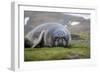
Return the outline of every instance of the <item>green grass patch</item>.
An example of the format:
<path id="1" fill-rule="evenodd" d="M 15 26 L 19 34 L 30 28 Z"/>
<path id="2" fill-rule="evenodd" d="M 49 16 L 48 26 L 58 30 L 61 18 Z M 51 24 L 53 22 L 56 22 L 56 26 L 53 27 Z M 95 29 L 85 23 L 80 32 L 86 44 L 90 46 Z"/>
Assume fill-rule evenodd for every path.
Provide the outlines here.
<path id="1" fill-rule="evenodd" d="M 73 40 L 72 39 L 71 44 L 68 48 L 60 47 L 46 48 L 48 47 L 40 48 L 25 48 L 24 51 L 24 61 L 36 61 L 51 60 L 62 60 L 69 59 L 67 60 L 72 59 L 85 59 L 90 58 L 90 38 L 89 40 L 90 37 L 88 33 L 81 33 L 77 34 L 81 37 L 79 38 L 82 38 L 82 40 Z"/>
<path id="2" fill-rule="evenodd" d="M 33 61 L 48 60 L 57 60 L 72 59 L 76 59 L 89 58 L 90 56 L 90 49 L 88 48 L 82 48 L 84 47 L 80 48 L 75 48 L 71 47 L 67 48 L 59 47 L 55 47 L 53 48 L 25 48 L 24 56 L 24 60 L 27 61 Z"/>

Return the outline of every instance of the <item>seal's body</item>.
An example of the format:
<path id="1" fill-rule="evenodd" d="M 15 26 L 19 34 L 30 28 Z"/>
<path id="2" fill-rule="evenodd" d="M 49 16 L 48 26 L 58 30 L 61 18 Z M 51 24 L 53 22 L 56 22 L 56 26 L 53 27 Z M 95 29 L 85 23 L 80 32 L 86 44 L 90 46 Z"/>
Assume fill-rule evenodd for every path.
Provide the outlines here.
<path id="1" fill-rule="evenodd" d="M 25 36 L 25 47 L 29 47 L 27 48 L 31 47 L 32 48 L 39 47 L 57 47 L 55 46 L 60 47 L 67 47 L 70 43 L 71 38 L 70 33 L 67 28 L 63 25 L 58 23 L 47 23 L 39 25 L 36 27 Z"/>

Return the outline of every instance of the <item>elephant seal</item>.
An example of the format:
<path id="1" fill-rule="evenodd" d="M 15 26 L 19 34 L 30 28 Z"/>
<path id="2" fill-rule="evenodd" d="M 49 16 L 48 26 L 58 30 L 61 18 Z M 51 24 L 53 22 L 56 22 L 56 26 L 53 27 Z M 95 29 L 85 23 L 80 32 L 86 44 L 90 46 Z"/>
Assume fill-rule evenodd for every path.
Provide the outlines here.
<path id="1" fill-rule="evenodd" d="M 44 23 L 46 24 L 42 24 L 37 26 L 32 30 L 25 36 L 25 44 L 24 42 L 25 48 L 29 48 L 42 47 L 68 47 L 69 43 L 70 45 L 71 37 L 70 32 L 68 30 L 64 25 L 57 23 Z"/>

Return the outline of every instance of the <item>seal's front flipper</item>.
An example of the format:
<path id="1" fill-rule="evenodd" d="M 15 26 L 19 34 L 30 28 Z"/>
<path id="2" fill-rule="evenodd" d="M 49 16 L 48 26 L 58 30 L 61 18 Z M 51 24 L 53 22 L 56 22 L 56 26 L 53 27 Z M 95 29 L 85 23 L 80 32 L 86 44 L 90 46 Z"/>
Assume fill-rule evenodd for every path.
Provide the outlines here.
<path id="1" fill-rule="evenodd" d="M 34 43 L 32 47 L 33 48 L 34 48 L 41 43 L 42 39 L 44 35 L 44 32 L 46 31 L 42 31 L 39 36 L 38 39 L 34 40 L 34 42 L 32 43 Z"/>

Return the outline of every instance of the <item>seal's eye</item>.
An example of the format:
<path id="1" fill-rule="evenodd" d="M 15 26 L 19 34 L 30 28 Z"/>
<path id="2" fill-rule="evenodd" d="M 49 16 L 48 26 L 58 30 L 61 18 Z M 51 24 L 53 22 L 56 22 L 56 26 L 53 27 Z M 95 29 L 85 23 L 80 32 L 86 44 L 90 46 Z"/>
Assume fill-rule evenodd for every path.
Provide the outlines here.
<path id="1" fill-rule="evenodd" d="M 60 30 L 56 30 L 53 34 L 54 37 L 64 37 L 66 35 L 64 31 Z"/>

